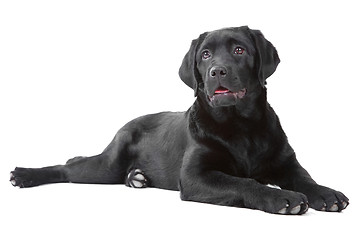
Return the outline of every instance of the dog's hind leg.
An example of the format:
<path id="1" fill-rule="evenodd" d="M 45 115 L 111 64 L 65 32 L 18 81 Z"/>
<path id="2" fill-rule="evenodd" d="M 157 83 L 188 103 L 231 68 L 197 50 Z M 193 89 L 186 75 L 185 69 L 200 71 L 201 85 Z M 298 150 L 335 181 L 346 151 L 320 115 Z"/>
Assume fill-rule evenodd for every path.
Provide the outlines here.
<path id="1" fill-rule="evenodd" d="M 31 187 L 51 183 L 69 182 L 78 183 L 103 183 L 112 184 L 125 182 L 126 169 L 121 170 L 121 166 L 118 161 L 114 161 L 110 159 L 104 154 L 91 157 L 83 157 L 70 160 L 67 164 L 40 168 L 15 168 L 15 170 L 11 172 L 10 181 L 14 186 L 25 187 Z"/>
<path id="2" fill-rule="evenodd" d="M 78 158 L 74 161 L 71 161 L 64 166 L 64 171 L 66 175 L 68 182 L 79 183 L 90 183 L 109 184 L 124 183 L 126 171 L 126 169 L 122 169 L 119 159 L 113 159 L 105 153 L 101 154 L 96 156 L 90 157 Z"/>
<path id="3" fill-rule="evenodd" d="M 64 165 L 60 165 L 41 168 L 15 168 L 15 170 L 11 172 L 10 181 L 14 186 L 25 187 L 31 187 L 49 183 L 71 182 L 76 183 L 88 183 L 111 184 L 121 184 L 125 183 L 126 178 L 131 162 L 127 147 L 132 138 L 127 132 L 123 132 L 120 130 L 108 147 L 101 154 L 90 157 L 78 157 L 71 159 Z"/>

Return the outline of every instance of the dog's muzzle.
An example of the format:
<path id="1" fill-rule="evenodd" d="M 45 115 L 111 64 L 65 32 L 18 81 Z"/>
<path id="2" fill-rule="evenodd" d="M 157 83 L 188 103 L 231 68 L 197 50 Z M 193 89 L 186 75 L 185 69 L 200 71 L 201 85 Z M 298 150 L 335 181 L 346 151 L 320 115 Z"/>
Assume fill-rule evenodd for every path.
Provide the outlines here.
<path id="1" fill-rule="evenodd" d="M 217 88 L 212 96 L 208 96 L 209 104 L 213 107 L 228 106 L 235 105 L 237 101 L 244 98 L 247 92 L 247 91 L 246 87 L 236 92 L 233 92 L 228 89 L 223 87 L 218 87 L 220 88 Z"/>

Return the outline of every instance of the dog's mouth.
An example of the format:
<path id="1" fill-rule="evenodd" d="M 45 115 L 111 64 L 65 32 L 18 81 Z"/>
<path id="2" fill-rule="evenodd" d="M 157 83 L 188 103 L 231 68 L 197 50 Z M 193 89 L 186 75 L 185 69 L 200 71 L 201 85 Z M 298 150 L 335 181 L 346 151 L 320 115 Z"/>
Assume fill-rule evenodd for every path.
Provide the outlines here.
<path id="1" fill-rule="evenodd" d="M 241 99 L 245 97 L 247 90 L 248 89 L 244 88 L 240 90 L 237 92 L 233 92 L 228 89 L 224 87 L 221 86 L 217 88 L 214 93 L 213 96 L 209 96 L 210 103 L 221 98 L 225 98 L 229 97 L 237 99 Z"/>

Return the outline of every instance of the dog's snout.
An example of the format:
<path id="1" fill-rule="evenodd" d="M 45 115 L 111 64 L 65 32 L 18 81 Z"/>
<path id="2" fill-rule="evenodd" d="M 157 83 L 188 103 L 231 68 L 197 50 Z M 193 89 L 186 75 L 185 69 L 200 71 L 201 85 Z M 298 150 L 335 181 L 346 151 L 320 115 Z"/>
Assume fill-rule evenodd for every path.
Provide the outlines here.
<path id="1" fill-rule="evenodd" d="M 224 67 L 219 66 L 215 66 L 210 69 L 210 77 L 215 78 L 225 77 L 227 74 L 227 69 Z"/>

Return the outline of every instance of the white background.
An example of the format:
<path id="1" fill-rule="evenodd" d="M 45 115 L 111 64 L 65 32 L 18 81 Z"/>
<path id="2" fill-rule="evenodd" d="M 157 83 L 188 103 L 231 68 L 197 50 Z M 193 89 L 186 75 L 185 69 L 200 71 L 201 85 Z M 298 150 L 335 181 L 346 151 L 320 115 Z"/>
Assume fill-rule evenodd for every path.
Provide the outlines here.
<path id="1" fill-rule="evenodd" d="M 356 1 L 209 1 L 73 1 L 1 1 L 0 6 L 0 131 L 0 185 L 1 189 L 0 218 L 1 223 L 0 238 L 23 239 L 242 239 L 247 238 L 290 239 L 337 239 L 345 237 L 354 239 L 360 235 L 355 228 L 359 218 L 359 108 L 359 62 L 360 50 L 359 24 L 360 20 Z M 279 216 L 252 210 L 224 207 L 180 201 L 178 192 L 154 189 L 134 190 L 121 185 L 92 185 L 56 184 L 27 189 L 14 189 L 8 181 L 10 172 L 15 166 L 39 167 L 64 163 L 69 158 L 80 155 L 93 155 L 101 152 L 111 140 L 118 129 L 128 121 L 140 115 L 162 111 L 185 111 L 194 100 L 192 91 L 178 77 L 178 69 L 191 41 L 203 32 L 220 28 L 242 25 L 261 30 L 276 47 L 282 61 L 274 74 L 268 81 L 268 100 L 276 111 L 301 163 L 319 183 L 344 192 L 350 199 L 351 205 L 342 213 L 324 213 L 311 210 L 304 216 Z"/>

